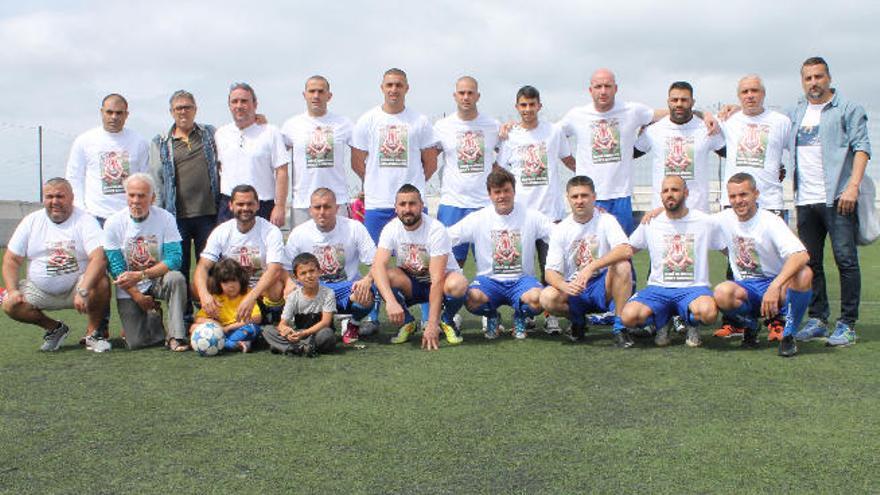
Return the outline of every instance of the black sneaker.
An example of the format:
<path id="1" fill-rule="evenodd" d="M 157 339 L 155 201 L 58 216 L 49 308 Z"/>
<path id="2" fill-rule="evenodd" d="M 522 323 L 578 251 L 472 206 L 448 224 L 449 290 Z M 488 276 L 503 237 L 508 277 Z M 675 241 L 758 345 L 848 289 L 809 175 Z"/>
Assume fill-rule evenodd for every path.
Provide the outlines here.
<path id="1" fill-rule="evenodd" d="M 753 328 L 746 327 L 744 330 L 742 343 L 741 344 L 741 348 L 748 349 L 756 349 L 760 347 L 760 344 L 758 340 L 758 331 L 757 327 Z"/>
<path id="2" fill-rule="evenodd" d="M 579 325 L 571 324 L 571 333 L 569 337 L 569 340 L 574 343 L 579 343 L 585 341 L 586 325 Z"/>
<path id="3" fill-rule="evenodd" d="M 615 345 L 617 348 L 624 349 L 632 347 L 634 344 L 633 340 L 629 333 L 628 329 L 623 329 L 619 332 L 614 334 Z"/>
<path id="4" fill-rule="evenodd" d="M 783 337 L 779 344 L 778 355 L 784 357 L 793 357 L 797 352 L 797 347 L 795 341 L 794 335 L 789 335 Z"/>
<path id="5" fill-rule="evenodd" d="M 43 336 L 44 341 L 40 348 L 40 351 L 45 352 L 53 352 L 58 350 L 69 333 L 71 329 L 64 323 L 59 321 L 59 324 L 54 330 L 46 331 L 44 337 Z"/>

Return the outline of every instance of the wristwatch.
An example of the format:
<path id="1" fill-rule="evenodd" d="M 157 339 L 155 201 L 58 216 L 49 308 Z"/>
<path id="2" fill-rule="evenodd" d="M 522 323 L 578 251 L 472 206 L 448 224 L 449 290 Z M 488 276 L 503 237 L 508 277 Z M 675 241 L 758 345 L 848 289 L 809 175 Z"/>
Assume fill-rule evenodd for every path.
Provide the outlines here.
<path id="1" fill-rule="evenodd" d="M 79 296 L 83 298 L 87 298 L 89 294 L 89 290 L 79 287 L 77 287 L 76 291 Z"/>

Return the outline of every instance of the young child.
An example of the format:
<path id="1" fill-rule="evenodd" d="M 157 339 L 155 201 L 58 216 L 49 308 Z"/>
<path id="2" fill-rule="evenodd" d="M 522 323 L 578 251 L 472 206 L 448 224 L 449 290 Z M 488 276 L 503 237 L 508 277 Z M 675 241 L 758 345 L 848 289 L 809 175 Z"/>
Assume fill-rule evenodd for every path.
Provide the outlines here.
<path id="1" fill-rule="evenodd" d="M 319 261 L 312 253 L 301 253 L 294 258 L 292 264 L 293 275 L 300 286 L 295 288 L 287 296 L 279 325 L 275 328 L 268 326 L 264 333 L 264 338 L 274 352 L 314 357 L 319 352 L 325 353 L 332 352 L 335 347 L 335 337 L 332 324 L 336 306 L 334 291 L 330 288 L 319 285 Z"/>
<path id="2" fill-rule="evenodd" d="M 246 294 L 248 285 L 248 274 L 236 260 L 229 258 L 224 258 L 212 267 L 211 274 L 208 280 L 208 289 L 213 295 L 219 306 L 217 322 L 222 326 L 226 337 L 224 349 L 229 350 L 239 350 L 246 353 L 250 351 L 253 342 L 260 333 L 260 327 L 261 313 L 259 307 L 255 305 L 248 320 L 243 322 L 237 320 L 238 306 Z M 189 332 L 198 324 L 212 319 L 205 313 L 204 309 L 200 309 L 195 316 L 195 321 Z"/>
<path id="3" fill-rule="evenodd" d="M 364 223 L 365 210 L 364 193 L 362 190 L 358 195 L 356 199 L 350 204 L 351 218 L 360 222 Z"/>

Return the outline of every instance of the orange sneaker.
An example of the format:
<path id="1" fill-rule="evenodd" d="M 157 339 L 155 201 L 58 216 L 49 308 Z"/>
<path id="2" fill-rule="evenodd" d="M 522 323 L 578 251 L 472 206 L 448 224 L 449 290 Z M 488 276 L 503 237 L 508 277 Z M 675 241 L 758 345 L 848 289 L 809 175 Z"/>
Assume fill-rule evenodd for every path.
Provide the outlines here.
<path id="1" fill-rule="evenodd" d="M 768 342 L 777 341 L 782 341 L 783 337 L 784 325 L 780 320 L 774 318 L 774 319 L 767 321 L 768 335 Z"/>
<path id="2" fill-rule="evenodd" d="M 736 337 L 743 337 L 744 329 L 739 327 L 735 327 L 729 324 L 724 324 L 721 328 L 714 332 L 714 337 L 726 339 Z"/>

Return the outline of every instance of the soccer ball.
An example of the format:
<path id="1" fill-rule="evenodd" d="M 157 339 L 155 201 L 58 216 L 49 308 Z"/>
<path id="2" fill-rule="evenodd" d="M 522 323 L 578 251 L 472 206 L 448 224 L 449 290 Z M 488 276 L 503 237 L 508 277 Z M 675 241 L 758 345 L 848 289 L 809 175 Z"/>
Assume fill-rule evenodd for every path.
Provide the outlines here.
<path id="1" fill-rule="evenodd" d="M 200 356 L 212 356 L 216 355 L 223 349 L 225 342 L 225 335 L 221 325 L 214 321 L 206 321 L 196 326 L 192 333 L 190 340 L 191 346 Z"/>

